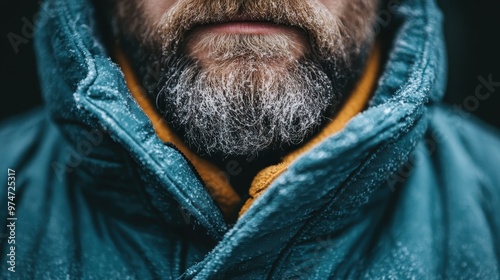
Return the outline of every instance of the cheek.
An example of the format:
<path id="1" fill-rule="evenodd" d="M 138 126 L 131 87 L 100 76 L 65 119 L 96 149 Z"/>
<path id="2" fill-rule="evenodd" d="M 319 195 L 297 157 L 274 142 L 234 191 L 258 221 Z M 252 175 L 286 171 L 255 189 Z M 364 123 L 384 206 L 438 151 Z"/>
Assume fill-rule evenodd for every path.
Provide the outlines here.
<path id="1" fill-rule="evenodd" d="M 311 0 L 316 4 L 327 10 L 333 17 L 342 19 L 346 20 L 355 19 L 355 17 L 362 18 L 367 21 L 370 21 L 374 14 L 376 10 L 377 4 L 380 0 Z"/>
<path id="2" fill-rule="evenodd" d="M 329 12 L 332 17 L 341 21 L 344 30 L 353 41 L 359 44 L 368 39 L 372 34 L 372 26 L 375 20 L 377 7 L 380 0 L 313 0 Z"/>
<path id="3" fill-rule="evenodd" d="M 345 5 L 347 1 L 353 1 L 351 0 L 316 0 L 312 2 L 316 2 L 318 6 L 324 6 L 321 8 L 325 8 L 331 15 L 335 17 L 339 17 L 344 9 Z"/>
<path id="4" fill-rule="evenodd" d="M 143 0 L 141 1 L 144 12 L 147 17 L 151 22 L 156 23 L 159 21 L 163 14 L 169 11 L 179 0 Z"/>

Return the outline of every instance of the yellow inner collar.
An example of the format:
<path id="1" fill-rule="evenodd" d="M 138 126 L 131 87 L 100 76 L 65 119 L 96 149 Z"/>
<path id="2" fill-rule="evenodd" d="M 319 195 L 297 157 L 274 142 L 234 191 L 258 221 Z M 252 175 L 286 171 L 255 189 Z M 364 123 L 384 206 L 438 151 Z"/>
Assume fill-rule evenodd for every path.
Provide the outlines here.
<path id="1" fill-rule="evenodd" d="M 212 163 L 200 157 L 189 148 L 172 130 L 162 118 L 141 86 L 124 52 L 118 47 L 115 52 L 115 60 L 123 71 L 127 85 L 133 97 L 151 121 L 157 135 L 162 141 L 172 143 L 190 161 L 203 181 L 208 191 L 226 218 L 231 217 L 241 200 L 239 196 L 230 184 L 222 171 Z M 281 163 L 264 168 L 254 177 L 249 190 L 249 196 L 239 213 L 240 217 L 278 176 L 282 174 L 292 163 L 296 159 L 330 136 L 342 130 L 349 120 L 362 111 L 367 105 L 376 84 L 380 62 L 380 47 L 376 44 L 367 62 L 363 73 L 352 92 L 346 99 L 343 105 L 332 120 L 315 136 L 301 147 L 295 150 L 284 157 Z"/>

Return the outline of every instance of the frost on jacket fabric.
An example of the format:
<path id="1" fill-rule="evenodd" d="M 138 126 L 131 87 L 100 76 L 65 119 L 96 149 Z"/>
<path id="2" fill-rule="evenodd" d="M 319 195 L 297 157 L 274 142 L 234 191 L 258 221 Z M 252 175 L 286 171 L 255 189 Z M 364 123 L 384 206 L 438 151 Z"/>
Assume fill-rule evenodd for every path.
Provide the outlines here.
<path id="1" fill-rule="evenodd" d="M 102 46 L 94 19 L 94 10 L 89 0 L 49 0 L 44 4 L 36 34 L 36 50 L 46 107 L 9 121 L 1 125 L 1 182 L 7 182 L 7 168 L 16 169 L 15 274 L 7 270 L 10 245 L 1 240 L 1 279 L 199 279 L 320 279 L 333 278 L 498 279 L 500 254 L 500 176 L 498 169 L 500 158 L 500 134 L 470 117 L 439 104 L 445 85 L 445 62 L 441 30 L 441 15 L 433 0 L 407 0 L 397 7 L 390 24 L 393 34 L 385 65 L 369 107 L 352 119 L 342 131 L 333 135 L 295 161 L 252 205 L 234 225 L 227 225 L 221 213 L 182 155 L 158 139 L 149 120 L 130 96 L 122 74 Z M 0 220 L 7 224 L 7 187 L 0 188 L 1 205 Z"/>

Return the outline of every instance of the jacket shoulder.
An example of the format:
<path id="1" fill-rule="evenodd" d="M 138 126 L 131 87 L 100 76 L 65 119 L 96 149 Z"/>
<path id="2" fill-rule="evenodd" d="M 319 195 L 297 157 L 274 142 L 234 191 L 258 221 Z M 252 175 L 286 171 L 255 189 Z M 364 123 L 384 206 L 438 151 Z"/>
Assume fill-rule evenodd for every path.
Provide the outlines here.
<path id="1" fill-rule="evenodd" d="M 497 213 L 500 213 L 500 175 L 498 171 L 500 160 L 500 132 L 470 115 L 446 106 L 437 105 L 429 108 L 427 132 L 406 164 L 399 169 L 388 183 L 396 186 L 391 197 L 394 203 L 387 215 L 389 221 L 387 225 L 388 237 L 382 236 L 379 242 L 387 244 L 398 244 L 389 251 L 380 251 L 380 262 L 393 258 L 394 263 L 402 262 L 401 256 L 412 261 L 412 265 L 420 266 L 428 277 L 435 274 L 437 278 L 464 279 L 499 279 L 498 259 L 500 251 L 497 234 L 500 230 L 500 220 Z"/>
<path id="2" fill-rule="evenodd" d="M 500 192 L 500 174 L 497 169 L 500 162 L 500 130 L 487 124 L 470 114 L 453 108 L 449 106 L 436 106 L 431 109 L 431 115 L 429 131 L 431 139 L 444 154 L 447 159 L 460 162 L 467 163 L 474 169 L 481 173 L 493 181 Z"/>
<path id="3" fill-rule="evenodd" d="M 46 136 L 57 131 L 54 126 L 48 119 L 43 108 L 37 108 L 30 111 L 14 116 L 2 121 L 0 124 L 0 137 L 2 140 L 2 145 L 0 146 L 0 150 L 5 159 L 12 159 L 11 155 L 17 157 L 25 153 L 23 151 L 28 150 L 34 146 L 44 145 Z M 30 153 L 34 152 L 32 149 Z"/>
<path id="4" fill-rule="evenodd" d="M 36 128 L 39 124 L 45 120 L 45 115 L 44 111 L 42 107 L 36 108 L 23 113 L 9 117 L 5 119 L 0 122 L 0 135 L 4 136 L 8 136 L 8 134 L 17 134 L 21 132 L 25 132 L 26 129 Z"/>
<path id="5" fill-rule="evenodd" d="M 43 108 L 38 108 L 16 116 L 12 117 L 5 120 L 0 123 L 0 137 L 2 140 L 2 145 L 0 145 L 0 153 L 2 160 L 0 166 L 2 169 L 6 168 L 15 169 L 13 168 L 28 170 L 38 170 L 48 162 L 50 162 L 55 156 L 53 152 L 64 147 L 66 142 L 60 136 L 58 129 L 55 126 L 48 118 Z"/>

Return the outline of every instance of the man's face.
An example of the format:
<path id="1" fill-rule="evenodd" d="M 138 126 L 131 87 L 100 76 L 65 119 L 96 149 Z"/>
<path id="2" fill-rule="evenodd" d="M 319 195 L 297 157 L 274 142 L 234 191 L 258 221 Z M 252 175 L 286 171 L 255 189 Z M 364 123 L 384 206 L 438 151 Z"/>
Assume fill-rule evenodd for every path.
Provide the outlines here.
<path id="1" fill-rule="evenodd" d="M 313 133 L 333 114 L 335 107 L 358 73 L 365 55 L 373 40 L 372 26 L 377 6 L 376 0 L 220 0 L 114 0 L 116 24 L 130 54 L 146 89 L 157 102 L 158 108 L 169 122 L 189 144 L 203 154 L 246 155 L 299 144 Z"/>

